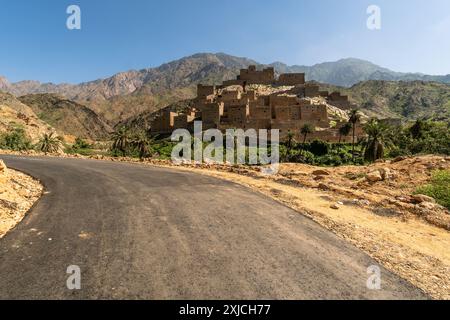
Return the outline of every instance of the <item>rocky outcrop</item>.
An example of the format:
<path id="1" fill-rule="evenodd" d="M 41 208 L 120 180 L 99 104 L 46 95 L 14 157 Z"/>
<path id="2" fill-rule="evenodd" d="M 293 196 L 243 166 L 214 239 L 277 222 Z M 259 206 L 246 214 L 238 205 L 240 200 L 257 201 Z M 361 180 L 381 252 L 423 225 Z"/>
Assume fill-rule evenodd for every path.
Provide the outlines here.
<path id="1" fill-rule="evenodd" d="M 7 180 L 7 168 L 3 161 L 1 159 L 0 162 L 0 184 L 5 184 Z"/>
<path id="2" fill-rule="evenodd" d="M 43 188 L 41 184 L 36 180 L 22 173 L 13 170 L 7 169 L 4 163 L 0 159 L 0 239 L 2 237 L 19 222 L 20 222 L 27 212 L 39 198 L 41 196 Z"/>
<path id="3" fill-rule="evenodd" d="M 369 172 L 366 176 L 367 181 L 368 181 L 373 183 L 384 180 L 379 170 L 377 170 Z"/>
<path id="4" fill-rule="evenodd" d="M 414 194 L 411 198 L 415 201 L 414 202 L 421 204 L 419 203 L 426 203 L 426 202 L 430 203 L 434 203 L 436 202 L 434 198 L 425 195 L 419 194 L 415 195 Z"/>

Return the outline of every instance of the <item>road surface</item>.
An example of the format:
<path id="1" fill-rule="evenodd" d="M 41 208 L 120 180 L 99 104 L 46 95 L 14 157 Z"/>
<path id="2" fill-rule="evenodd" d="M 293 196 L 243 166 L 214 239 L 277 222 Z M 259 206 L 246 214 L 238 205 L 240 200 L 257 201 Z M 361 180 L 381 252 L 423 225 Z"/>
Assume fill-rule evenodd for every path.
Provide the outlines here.
<path id="1" fill-rule="evenodd" d="M 7 165 L 27 173 L 41 180 L 47 192 L 19 225 L 0 240 L 0 299 L 344 299 L 422 299 L 426 297 L 420 290 L 381 267 L 382 290 L 368 290 L 367 285 L 367 267 L 378 264 L 361 251 L 300 214 L 264 196 L 232 183 L 196 174 L 132 164 L 77 159 L 31 158 L 0 155 Z M 67 269 L 71 265 L 79 266 L 81 273 L 81 290 L 69 290 L 66 283 L 69 276 Z"/>

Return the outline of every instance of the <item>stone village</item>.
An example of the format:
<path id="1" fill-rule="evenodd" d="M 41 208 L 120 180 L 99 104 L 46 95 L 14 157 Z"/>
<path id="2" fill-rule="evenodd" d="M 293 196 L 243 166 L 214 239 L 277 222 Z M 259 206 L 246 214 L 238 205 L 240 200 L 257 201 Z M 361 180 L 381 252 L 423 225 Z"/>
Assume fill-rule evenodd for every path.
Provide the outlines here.
<path id="1" fill-rule="evenodd" d="M 305 82 L 305 73 L 297 73 L 281 74 L 277 78 L 273 67 L 258 70 L 254 65 L 247 69 L 242 69 L 236 79 L 225 81 L 220 86 L 199 84 L 197 88 L 197 96 L 192 107 L 182 112 L 175 112 L 168 110 L 163 111 L 151 122 L 151 133 L 156 134 L 169 134 L 178 129 L 184 129 L 193 130 L 194 121 L 202 121 L 203 130 L 216 129 L 223 131 L 230 129 L 264 129 L 269 130 L 277 128 L 280 132 L 280 139 L 285 140 L 289 132 L 294 133 L 294 138 L 301 141 L 301 128 L 307 123 L 313 128 L 313 132 L 307 136 L 307 141 L 318 139 L 329 142 L 351 142 L 352 136 L 341 137 L 338 129 L 348 121 L 347 111 L 354 107 L 349 102 L 348 97 L 336 92 L 323 91 L 318 84 Z M 361 126 L 357 126 L 357 136 L 363 136 Z"/>

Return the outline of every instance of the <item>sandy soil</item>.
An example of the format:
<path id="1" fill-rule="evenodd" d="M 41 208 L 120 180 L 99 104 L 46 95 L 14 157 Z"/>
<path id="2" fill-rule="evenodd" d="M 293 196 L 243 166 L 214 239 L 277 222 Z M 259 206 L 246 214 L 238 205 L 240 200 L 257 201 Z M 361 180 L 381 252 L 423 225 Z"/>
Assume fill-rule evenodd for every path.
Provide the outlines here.
<path id="1" fill-rule="evenodd" d="M 3 164 L 0 160 L 0 231 L 0 238 L 2 238 L 7 232 L 18 224 L 41 195 L 43 191 L 42 185 L 36 180 L 20 172 L 9 169 L 4 170 Z"/>

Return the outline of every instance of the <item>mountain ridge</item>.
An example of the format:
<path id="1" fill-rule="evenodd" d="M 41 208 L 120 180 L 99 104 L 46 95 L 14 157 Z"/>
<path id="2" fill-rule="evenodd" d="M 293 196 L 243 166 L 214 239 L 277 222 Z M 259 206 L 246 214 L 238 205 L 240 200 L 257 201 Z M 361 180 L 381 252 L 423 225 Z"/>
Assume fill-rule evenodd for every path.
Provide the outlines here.
<path id="1" fill-rule="evenodd" d="M 250 65 L 256 65 L 260 68 L 270 66 L 275 67 L 276 73 L 305 72 L 308 81 L 313 80 L 347 93 L 352 97 L 352 89 L 355 85 L 369 81 L 425 81 L 430 82 L 438 80 L 442 83 L 450 83 L 450 75 L 444 76 L 435 76 L 420 74 L 395 72 L 364 60 L 353 58 L 342 59 L 334 62 L 327 62 L 310 66 L 289 66 L 281 62 L 275 62 L 269 65 L 261 64 L 251 59 L 233 56 L 223 53 L 199 53 L 166 63 L 157 67 L 138 70 L 131 70 L 118 73 L 110 77 L 77 84 L 42 84 L 37 81 L 23 81 L 11 84 L 6 78 L 0 76 L 0 90 L 7 91 L 17 96 L 33 94 L 56 94 L 64 97 L 88 108 L 107 121 L 109 125 L 115 126 L 142 113 L 150 113 L 182 100 L 188 100 L 196 97 L 196 84 L 219 84 L 224 80 L 233 79 L 239 73 L 239 69 L 246 68 Z M 414 93 L 415 99 L 409 100 L 413 107 L 405 107 L 405 111 L 414 110 L 423 105 L 427 108 L 436 109 L 428 104 L 421 104 L 420 94 Z M 382 104 L 377 97 L 377 102 L 370 105 L 372 112 L 376 106 L 380 106 L 380 114 L 393 114 L 389 111 L 390 106 Z M 367 95 L 363 95 L 356 87 L 358 98 L 354 99 L 363 106 L 372 98 Z M 423 86 L 423 98 L 430 94 L 434 96 L 440 92 L 429 86 Z M 446 101 L 432 98 L 441 103 L 437 108 L 445 111 Z M 392 91 L 404 89 L 404 87 L 391 87 Z M 410 114 L 405 116 L 410 119 Z M 424 112 L 425 116 L 430 113 Z"/>
<path id="2" fill-rule="evenodd" d="M 167 69 L 184 61 L 191 59 L 208 59 L 212 62 L 215 58 L 216 62 L 229 69 L 240 67 L 245 68 L 249 65 L 266 66 L 271 66 L 275 68 L 277 73 L 282 73 L 305 72 L 308 81 L 315 81 L 327 83 L 340 86 L 351 86 L 361 81 L 372 80 L 397 80 L 412 81 L 417 80 L 450 83 L 450 74 L 444 75 L 432 75 L 416 72 L 397 72 L 373 63 L 369 61 L 357 58 L 345 58 L 334 61 L 329 61 L 315 64 L 310 66 L 304 65 L 289 65 L 279 61 L 268 64 L 264 64 L 248 58 L 234 56 L 223 53 L 198 53 L 165 63 L 153 68 L 133 69 L 116 73 L 108 77 L 82 82 L 77 84 L 63 83 L 42 82 L 34 80 L 26 80 L 10 83 L 6 77 L 0 75 L 0 90 L 8 87 L 13 90 L 17 90 L 19 95 L 29 94 L 34 92 L 21 92 L 21 90 L 28 90 L 23 86 L 31 86 L 30 90 L 43 90 L 36 87 L 50 88 L 52 87 L 62 89 L 70 87 L 87 87 L 94 84 L 105 83 L 114 84 L 114 82 L 121 82 L 133 75 L 134 84 L 140 85 L 149 80 L 148 75 L 155 71 Z M 363 80 L 356 77 L 345 82 L 336 82 L 340 79 L 333 80 L 333 78 L 323 79 L 319 72 L 325 69 L 333 69 L 329 73 L 340 71 L 344 68 L 358 68 L 362 67 L 366 68 Z M 384 76 L 390 79 L 378 78 Z"/>

